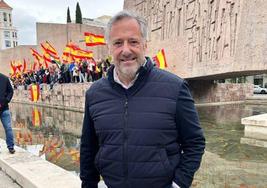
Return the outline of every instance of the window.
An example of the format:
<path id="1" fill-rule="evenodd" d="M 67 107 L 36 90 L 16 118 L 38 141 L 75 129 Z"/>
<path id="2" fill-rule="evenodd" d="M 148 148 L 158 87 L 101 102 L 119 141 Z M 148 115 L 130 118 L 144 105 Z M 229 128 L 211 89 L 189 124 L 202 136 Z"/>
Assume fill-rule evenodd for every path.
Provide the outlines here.
<path id="1" fill-rule="evenodd" d="M 13 47 L 16 47 L 18 45 L 17 41 L 13 41 Z"/>
<path id="2" fill-rule="evenodd" d="M 4 17 L 4 21 L 7 21 L 7 15 L 4 11 L 3 15 Z"/>
<path id="3" fill-rule="evenodd" d="M 5 40 L 5 46 L 8 47 L 6 48 L 11 47 L 11 42 L 9 40 Z"/>
<path id="4" fill-rule="evenodd" d="M 9 21 L 11 24 L 11 14 L 9 14 Z"/>
<path id="5" fill-rule="evenodd" d="M 4 37 L 6 38 L 10 38 L 10 32 L 8 31 L 4 31 Z"/>
<path id="6" fill-rule="evenodd" d="M 16 32 L 12 32 L 12 36 L 13 38 L 17 38 L 17 33 Z"/>

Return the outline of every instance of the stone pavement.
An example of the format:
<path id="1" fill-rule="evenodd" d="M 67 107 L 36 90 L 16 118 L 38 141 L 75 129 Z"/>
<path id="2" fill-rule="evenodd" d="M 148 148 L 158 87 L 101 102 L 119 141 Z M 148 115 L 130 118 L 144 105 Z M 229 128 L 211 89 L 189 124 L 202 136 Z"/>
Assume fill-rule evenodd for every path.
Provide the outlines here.
<path id="1" fill-rule="evenodd" d="M 3 188 L 21 188 L 21 186 L 20 186 L 15 182 L 1 170 L 0 171 L 0 187 Z M 1 152 L 0 154 L 1 156 Z"/>
<path id="2" fill-rule="evenodd" d="M 16 153 L 12 155 L 8 151 L 4 140 L 0 139 L 1 154 L 0 155 L 0 168 L 21 186 L 27 188 L 52 188 L 56 187 L 73 188 L 80 188 L 81 184 L 79 178 L 75 175 L 39 157 L 34 155 L 19 147 L 15 147 Z M 0 188 L 3 188 L 2 181 L 0 183 Z"/>
<path id="3" fill-rule="evenodd" d="M 12 155 L 8 151 L 4 140 L 0 138 L 0 188 L 52 188 L 56 187 L 73 188 L 81 188 L 81 182 L 79 177 L 39 157 L 35 156 L 27 151 L 19 147 L 15 146 L 16 153 Z M 107 188 L 102 180 L 99 184 L 98 188 Z"/>

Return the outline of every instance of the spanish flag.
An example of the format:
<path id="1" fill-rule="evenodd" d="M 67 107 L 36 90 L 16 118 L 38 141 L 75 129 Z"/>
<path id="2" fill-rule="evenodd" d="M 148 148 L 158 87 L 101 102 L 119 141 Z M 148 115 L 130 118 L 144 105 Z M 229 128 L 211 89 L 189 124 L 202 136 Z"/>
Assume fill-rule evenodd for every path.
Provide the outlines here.
<path id="1" fill-rule="evenodd" d="M 10 72 L 11 76 L 15 76 L 17 71 L 17 68 L 15 64 L 15 61 L 11 61 L 10 64 Z"/>
<path id="2" fill-rule="evenodd" d="M 43 58 L 37 51 L 32 48 L 30 48 L 31 53 L 34 58 L 39 62 L 43 60 Z"/>
<path id="3" fill-rule="evenodd" d="M 51 63 L 51 56 L 54 60 L 59 62 L 60 60 L 60 59 L 56 50 L 47 40 L 44 44 L 41 44 L 41 46 L 44 52 L 44 59 L 49 62 L 49 59 Z"/>
<path id="4" fill-rule="evenodd" d="M 165 69 L 167 67 L 167 63 L 166 61 L 164 49 L 161 49 L 157 54 L 157 55 L 153 57 L 153 59 L 157 66 L 158 67 L 161 69 Z"/>
<path id="5" fill-rule="evenodd" d="M 40 111 L 36 108 L 38 107 L 34 107 L 32 110 L 32 123 L 34 127 L 40 127 L 41 125 L 41 116 Z"/>
<path id="6" fill-rule="evenodd" d="M 50 55 L 44 50 L 43 51 L 43 56 L 45 67 L 46 68 L 48 68 L 48 63 L 52 63 L 52 60 Z"/>
<path id="7" fill-rule="evenodd" d="M 106 44 L 104 38 L 105 37 L 101 35 L 97 35 L 87 32 L 84 33 L 85 37 L 86 46 L 93 46 L 100 45 L 104 45 Z"/>
<path id="8" fill-rule="evenodd" d="M 16 66 L 19 73 L 21 73 L 23 69 L 23 65 L 19 59 L 16 63 Z"/>
<path id="9" fill-rule="evenodd" d="M 30 93 L 31 101 L 36 102 L 38 101 L 40 93 L 40 90 L 39 85 L 32 84 L 30 88 Z"/>
<path id="10" fill-rule="evenodd" d="M 82 59 L 89 59 L 93 57 L 93 52 L 88 50 L 84 50 L 82 49 L 78 46 L 74 44 L 69 43 L 69 45 L 68 43 L 64 49 L 63 54 L 63 61 L 64 59 L 67 63 L 68 62 L 74 59 L 76 61 L 80 61 Z"/>
<path id="11" fill-rule="evenodd" d="M 23 59 L 23 68 L 22 72 L 25 73 L 27 72 L 27 63 L 25 59 Z"/>
<path id="12" fill-rule="evenodd" d="M 88 59 L 93 57 L 93 52 L 91 51 L 81 49 L 77 51 L 77 53 L 76 57 L 83 59 L 83 58 L 87 58 Z"/>

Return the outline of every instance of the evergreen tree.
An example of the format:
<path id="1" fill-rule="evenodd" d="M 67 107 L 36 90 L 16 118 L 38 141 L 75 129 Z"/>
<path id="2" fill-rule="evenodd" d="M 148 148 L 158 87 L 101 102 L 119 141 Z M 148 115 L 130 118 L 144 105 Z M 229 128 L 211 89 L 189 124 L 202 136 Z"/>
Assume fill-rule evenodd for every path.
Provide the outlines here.
<path id="1" fill-rule="evenodd" d="M 67 13 L 67 23 L 71 23 L 71 19 L 69 7 L 68 6 Z"/>
<path id="2" fill-rule="evenodd" d="M 82 15 L 81 10 L 79 4 L 79 2 L 77 2 L 76 7 L 76 23 L 78 23 L 82 24 Z"/>

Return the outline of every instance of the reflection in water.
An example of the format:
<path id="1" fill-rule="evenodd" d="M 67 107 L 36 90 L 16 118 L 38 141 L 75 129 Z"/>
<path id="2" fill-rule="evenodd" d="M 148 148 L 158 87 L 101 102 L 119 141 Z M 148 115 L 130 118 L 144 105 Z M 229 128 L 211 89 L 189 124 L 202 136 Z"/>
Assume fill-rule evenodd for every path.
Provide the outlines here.
<path id="1" fill-rule="evenodd" d="M 198 107 L 198 110 L 201 122 L 202 127 L 203 127 L 206 139 L 206 150 L 211 152 L 217 154 L 223 158 L 229 160 L 239 160 L 254 161 L 263 162 L 267 163 L 267 148 L 256 147 L 245 144 L 240 144 L 240 140 L 244 135 L 244 125 L 241 124 L 241 118 L 264 113 L 267 113 L 267 107 L 258 105 L 256 106 L 250 105 L 236 104 L 234 105 L 215 106 L 203 107 Z"/>
<path id="2" fill-rule="evenodd" d="M 70 171 L 79 172 L 79 158 L 80 160 L 79 149 L 80 135 L 82 123 L 83 113 L 65 111 L 56 109 L 39 107 L 19 104 L 10 104 L 10 110 L 12 114 L 13 125 L 16 144 L 20 146 L 34 154 L 39 156 L 49 161 Z"/>
<path id="3" fill-rule="evenodd" d="M 246 144 L 241 144 L 241 139 L 244 135 L 244 125 L 241 124 L 241 118 L 264 113 L 267 113 L 267 107 L 262 105 L 255 106 L 251 105 L 237 104 L 239 105 L 210 106 L 208 107 L 198 107 L 201 124 L 203 128 L 206 139 L 206 152 L 203 158 L 200 170 L 197 173 L 192 187 L 204 188 L 209 187 L 225 187 L 234 188 L 238 187 L 247 188 L 267 188 L 267 148 L 253 146 Z"/>
<path id="4" fill-rule="evenodd" d="M 267 107 L 258 105 L 257 106 L 249 105 L 237 104 L 235 105 L 214 106 L 204 107 L 198 107 L 201 124 L 204 130 L 206 141 L 206 152 L 200 169 L 196 175 L 192 187 L 266 187 L 267 183 L 267 148 L 253 146 L 240 143 L 241 138 L 244 137 L 244 127 L 241 123 L 241 118 L 263 113 L 267 113 Z M 16 143 L 35 154 L 44 158 L 70 171 L 79 172 L 79 144 L 83 117 L 83 113 L 67 111 L 49 108 L 45 108 L 19 104 L 11 104 L 10 108 L 12 115 L 14 131 L 16 138 Z M 4 132 L 1 128 L 0 135 L 3 138 Z"/>

